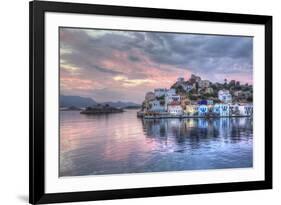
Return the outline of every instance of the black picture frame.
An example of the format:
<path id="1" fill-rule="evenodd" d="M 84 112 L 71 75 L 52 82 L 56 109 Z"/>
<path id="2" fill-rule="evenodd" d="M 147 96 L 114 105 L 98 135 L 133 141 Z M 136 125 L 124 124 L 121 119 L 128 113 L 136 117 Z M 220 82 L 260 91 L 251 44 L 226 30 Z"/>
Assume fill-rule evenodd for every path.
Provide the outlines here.
<path id="1" fill-rule="evenodd" d="M 29 177 L 29 203 L 36 204 L 66 202 L 117 199 L 128 198 L 147 197 L 192 194 L 222 192 L 253 190 L 268 189 L 272 189 L 272 17 L 259 15 L 238 14 L 207 12 L 148 8 L 144 8 L 117 6 L 111 6 L 86 4 L 38 1 L 34 1 L 29 4 L 30 18 L 30 32 L 29 30 L 30 54 L 30 84 L 29 88 L 30 94 L 30 109 L 29 113 L 30 131 L 30 137 L 29 150 L 30 154 Z M 265 181 L 254 181 L 226 183 L 191 185 L 160 187 L 97 191 L 89 191 L 65 193 L 45 193 L 45 145 L 44 141 L 45 135 L 45 80 L 44 63 L 45 25 L 45 12 L 55 12 L 85 14 L 92 14 L 116 16 L 127 16 L 134 17 L 191 20 L 214 22 L 221 22 L 265 25 L 265 74 L 264 78 L 265 82 Z"/>

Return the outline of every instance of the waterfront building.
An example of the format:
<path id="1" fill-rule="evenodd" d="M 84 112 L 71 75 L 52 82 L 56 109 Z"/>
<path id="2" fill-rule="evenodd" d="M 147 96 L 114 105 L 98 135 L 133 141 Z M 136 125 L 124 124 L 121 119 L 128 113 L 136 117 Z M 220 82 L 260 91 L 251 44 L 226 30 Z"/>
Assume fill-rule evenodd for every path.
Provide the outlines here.
<path id="1" fill-rule="evenodd" d="M 195 116 L 197 114 L 198 110 L 198 106 L 196 105 L 187 105 L 185 108 L 184 113 L 190 116 Z"/>
<path id="2" fill-rule="evenodd" d="M 156 100 L 152 100 L 154 101 L 150 101 L 149 104 L 149 109 L 150 107 L 149 111 L 156 112 L 165 112 L 165 108 L 164 105 L 161 105 L 160 101 Z"/>
<path id="3" fill-rule="evenodd" d="M 214 112 L 218 114 L 220 115 L 218 116 L 229 116 L 230 114 L 229 109 L 230 111 L 229 106 L 228 104 L 215 104 L 213 109 L 213 113 Z"/>
<path id="4" fill-rule="evenodd" d="M 155 98 L 155 94 L 152 92 L 147 92 L 145 96 L 145 100 L 148 101 L 154 100 Z"/>
<path id="5" fill-rule="evenodd" d="M 168 105 L 167 109 L 168 113 L 169 113 L 173 115 L 181 115 L 183 114 L 183 110 L 181 104 L 177 102 L 173 102 L 169 104 Z"/>
<path id="6" fill-rule="evenodd" d="M 253 114 L 253 105 L 249 104 L 247 104 L 244 109 L 245 114 L 248 116 L 252 116 Z"/>
<path id="7" fill-rule="evenodd" d="M 232 101 L 232 97 L 229 91 L 230 90 L 220 90 L 218 93 L 218 99 L 224 103 L 231 103 Z"/>
<path id="8" fill-rule="evenodd" d="M 198 115 L 200 116 L 204 116 L 208 113 L 208 109 L 207 105 L 201 104 L 203 105 L 199 105 L 198 110 Z"/>
<path id="9" fill-rule="evenodd" d="M 239 116 L 240 115 L 239 106 L 238 104 L 230 104 L 229 106 L 229 110 L 230 116 Z"/>
<path id="10" fill-rule="evenodd" d="M 253 114 L 253 106 L 250 104 L 246 104 L 244 105 L 240 105 L 239 108 L 239 114 L 242 116 L 252 116 Z"/>
<path id="11" fill-rule="evenodd" d="M 221 104 L 220 116 L 229 116 L 230 115 L 229 110 L 229 105 L 227 104 Z"/>
<path id="12" fill-rule="evenodd" d="M 168 104 L 172 103 L 176 103 L 181 104 L 181 99 L 180 95 L 174 95 L 170 94 L 172 95 L 166 95 L 165 100 L 165 107 L 166 111 L 168 108 Z"/>

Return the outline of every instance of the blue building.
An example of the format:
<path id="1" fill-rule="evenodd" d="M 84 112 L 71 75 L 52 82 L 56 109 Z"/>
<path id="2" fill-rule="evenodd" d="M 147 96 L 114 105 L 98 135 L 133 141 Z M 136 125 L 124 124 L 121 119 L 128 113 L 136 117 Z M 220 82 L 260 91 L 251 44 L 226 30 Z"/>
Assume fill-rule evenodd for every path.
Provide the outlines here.
<path id="1" fill-rule="evenodd" d="M 198 115 L 200 116 L 204 116 L 208 113 L 208 109 L 207 105 L 199 105 L 198 110 Z"/>

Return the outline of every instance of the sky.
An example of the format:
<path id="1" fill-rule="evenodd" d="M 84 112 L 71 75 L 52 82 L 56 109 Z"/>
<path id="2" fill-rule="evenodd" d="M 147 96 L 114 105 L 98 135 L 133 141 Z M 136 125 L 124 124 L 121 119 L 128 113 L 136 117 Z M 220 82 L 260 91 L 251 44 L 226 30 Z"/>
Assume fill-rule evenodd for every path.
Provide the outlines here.
<path id="1" fill-rule="evenodd" d="M 156 88 L 169 88 L 175 82 L 178 77 L 183 77 L 188 80 L 192 73 L 198 75 L 203 79 L 206 79 L 212 82 L 223 82 L 225 78 L 229 80 L 236 80 L 242 83 L 247 83 L 252 84 L 253 58 L 253 41 L 252 37 L 209 35 L 174 33 L 129 31 L 107 30 L 72 28 L 60 28 L 60 92 L 64 95 L 77 95 L 85 97 L 90 97 L 99 102 L 114 101 L 128 101 L 138 103 L 143 101 L 146 92 L 152 91 Z"/>

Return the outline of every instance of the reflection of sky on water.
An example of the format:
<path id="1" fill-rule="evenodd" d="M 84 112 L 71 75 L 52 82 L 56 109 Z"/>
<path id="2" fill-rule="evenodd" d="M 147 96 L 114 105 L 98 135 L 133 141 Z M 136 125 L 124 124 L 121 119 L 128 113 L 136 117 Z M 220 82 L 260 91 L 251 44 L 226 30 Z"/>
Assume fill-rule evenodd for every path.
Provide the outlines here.
<path id="1" fill-rule="evenodd" d="M 67 176 L 85 175 L 96 174 L 106 174 L 129 173 L 190 170 L 203 169 L 233 168 L 252 167 L 252 119 L 248 118 L 236 118 L 200 119 L 169 119 L 143 120 L 136 117 L 136 110 L 130 110 L 123 113 L 95 116 L 80 115 L 79 112 L 61 112 L 60 147 L 60 176 Z"/>

